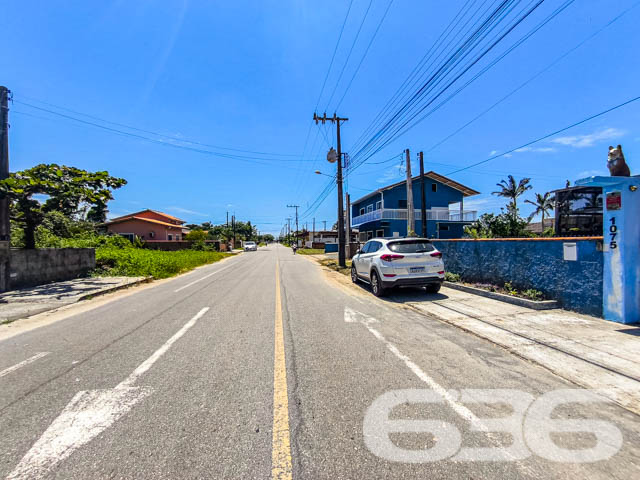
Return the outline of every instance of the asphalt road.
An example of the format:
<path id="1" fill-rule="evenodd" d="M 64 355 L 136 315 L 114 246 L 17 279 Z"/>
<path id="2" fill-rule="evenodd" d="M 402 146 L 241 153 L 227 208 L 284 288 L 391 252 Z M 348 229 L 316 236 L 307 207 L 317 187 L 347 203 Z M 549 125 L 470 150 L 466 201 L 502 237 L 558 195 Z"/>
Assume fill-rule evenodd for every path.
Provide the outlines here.
<path id="1" fill-rule="evenodd" d="M 510 425 L 517 433 L 502 433 L 498 420 L 511 414 L 507 396 L 520 398 L 523 409 L 558 390 L 576 387 L 482 339 L 403 307 L 392 298 L 378 301 L 363 287 L 349 288 L 328 279 L 319 266 L 283 247 L 271 246 L 217 263 L 0 342 L 0 476 L 4 478 L 115 479 L 295 478 L 299 479 L 422 478 L 617 478 L 640 478 L 640 418 L 614 404 L 574 402 L 557 407 L 551 416 L 555 421 L 584 419 L 601 420 L 598 435 L 570 431 L 551 433 L 552 442 L 543 439 L 544 424 L 535 422 L 532 406 Z M 581 457 L 554 458 L 560 449 L 592 449 L 598 451 Z M 526 442 L 518 440 L 523 417 Z M 408 433 L 390 432 L 405 426 Z M 378 408 L 387 400 L 388 411 Z"/>

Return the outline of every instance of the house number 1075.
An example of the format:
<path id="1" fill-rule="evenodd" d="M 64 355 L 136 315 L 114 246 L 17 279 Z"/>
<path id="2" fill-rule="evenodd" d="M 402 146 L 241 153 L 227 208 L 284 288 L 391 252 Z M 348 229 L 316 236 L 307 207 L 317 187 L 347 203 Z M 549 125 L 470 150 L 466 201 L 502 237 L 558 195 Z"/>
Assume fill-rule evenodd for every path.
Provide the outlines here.
<path id="1" fill-rule="evenodd" d="M 616 249 L 617 245 L 616 238 L 618 234 L 618 229 L 616 223 L 616 218 L 611 216 L 610 220 L 611 224 L 609 228 L 610 241 L 609 245 L 611 249 Z"/>

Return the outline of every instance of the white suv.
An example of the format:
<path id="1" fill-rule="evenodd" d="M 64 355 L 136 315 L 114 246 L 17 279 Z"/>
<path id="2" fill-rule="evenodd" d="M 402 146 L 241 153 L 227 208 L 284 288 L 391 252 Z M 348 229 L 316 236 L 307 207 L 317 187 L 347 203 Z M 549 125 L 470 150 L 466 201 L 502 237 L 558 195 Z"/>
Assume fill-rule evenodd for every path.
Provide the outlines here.
<path id="1" fill-rule="evenodd" d="M 444 276 L 445 271 L 441 253 L 433 245 L 429 240 L 422 238 L 376 238 L 367 242 L 352 259 L 351 276 L 353 282 L 364 281 L 370 284 L 374 296 L 382 296 L 387 289 L 397 286 L 425 286 L 428 293 L 437 293 L 440 289 Z"/>

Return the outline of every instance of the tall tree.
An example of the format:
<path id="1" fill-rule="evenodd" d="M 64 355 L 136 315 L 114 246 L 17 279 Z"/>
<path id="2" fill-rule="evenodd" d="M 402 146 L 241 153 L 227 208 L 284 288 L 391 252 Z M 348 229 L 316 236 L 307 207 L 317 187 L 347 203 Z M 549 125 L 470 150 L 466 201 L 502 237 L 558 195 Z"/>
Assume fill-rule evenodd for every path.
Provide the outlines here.
<path id="1" fill-rule="evenodd" d="M 497 185 L 501 190 L 492 192 L 492 194 L 510 199 L 512 205 L 513 211 L 517 212 L 517 198 L 533 187 L 530 184 L 531 178 L 523 178 L 518 183 L 512 175 L 508 175 L 508 180 L 501 180 Z"/>
<path id="2" fill-rule="evenodd" d="M 40 164 L 27 170 L 11 173 L 9 177 L 0 181 L 0 192 L 7 196 L 12 204 L 13 219 L 24 228 L 25 238 L 25 248 L 31 249 L 35 248 L 35 231 L 47 212 L 58 211 L 69 217 L 74 216 L 81 204 L 91 205 L 94 210 L 96 218 L 106 213 L 106 203 L 113 199 L 111 190 L 119 188 L 126 184 L 126 180 L 110 176 L 107 171 L 90 172 L 73 167 L 61 166 L 54 164 Z M 44 195 L 48 197 L 44 204 L 32 197 L 36 195 Z"/>
<path id="3" fill-rule="evenodd" d="M 540 213 L 542 217 L 542 233 L 545 229 L 544 223 L 545 215 L 548 215 L 550 211 L 554 210 L 555 204 L 555 198 L 551 196 L 551 192 L 547 192 L 544 194 L 535 193 L 535 200 L 525 200 L 525 202 L 534 206 L 534 210 L 529 217 L 529 222 L 534 217 Z"/>

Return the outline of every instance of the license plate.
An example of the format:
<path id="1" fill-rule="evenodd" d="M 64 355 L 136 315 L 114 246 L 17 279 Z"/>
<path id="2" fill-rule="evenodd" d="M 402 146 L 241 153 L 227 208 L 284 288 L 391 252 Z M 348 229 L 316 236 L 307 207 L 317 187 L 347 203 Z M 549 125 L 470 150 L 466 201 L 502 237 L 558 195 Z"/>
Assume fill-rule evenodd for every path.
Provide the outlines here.
<path id="1" fill-rule="evenodd" d="M 420 273 L 425 271 L 425 267 L 410 267 L 409 271 L 411 272 L 409 273 Z"/>

